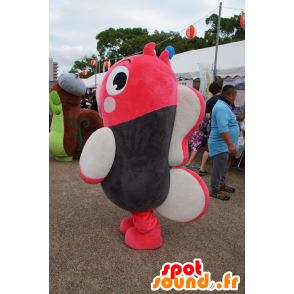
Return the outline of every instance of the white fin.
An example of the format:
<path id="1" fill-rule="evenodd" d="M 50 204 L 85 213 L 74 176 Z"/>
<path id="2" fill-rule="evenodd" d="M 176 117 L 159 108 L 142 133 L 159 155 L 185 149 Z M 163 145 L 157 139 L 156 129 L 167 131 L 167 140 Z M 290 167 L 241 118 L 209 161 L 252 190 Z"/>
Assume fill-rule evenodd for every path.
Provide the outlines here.
<path id="1" fill-rule="evenodd" d="M 170 189 L 167 197 L 164 203 L 155 209 L 159 214 L 168 219 L 178 222 L 190 222 L 195 220 L 201 217 L 206 211 L 208 207 L 209 203 L 209 193 L 207 188 L 205 184 L 201 178 L 196 173 L 180 168 L 172 168 L 170 171 Z"/>
<path id="2" fill-rule="evenodd" d="M 108 174 L 113 164 L 114 159 L 116 150 L 115 138 L 111 129 L 105 127 L 99 129 L 92 134 L 87 141 L 83 149 L 80 159 L 80 167 L 82 174 L 86 177 L 90 179 L 100 179 L 105 178 Z"/>
<path id="3" fill-rule="evenodd" d="M 169 164 L 172 168 L 186 163 L 184 161 L 185 157 L 184 152 L 182 144 L 184 139 L 196 124 L 199 118 L 201 110 L 201 104 L 197 95 L 193 90 L 186 86 L 182 85 L 178 85 L 177 90 L 177 105 L 175 121 L 172 136 L 169 153 Z M 186 138 L 187 140 L 190 138 Z"/>

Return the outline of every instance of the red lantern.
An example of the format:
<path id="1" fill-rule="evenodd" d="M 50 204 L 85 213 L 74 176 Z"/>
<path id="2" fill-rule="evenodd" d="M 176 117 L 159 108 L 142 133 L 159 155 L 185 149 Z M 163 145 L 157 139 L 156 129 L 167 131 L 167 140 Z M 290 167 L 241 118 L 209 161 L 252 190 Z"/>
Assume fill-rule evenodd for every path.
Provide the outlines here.
<path id="1" fill-rule="evenodd" d="M 196 36 L 197 32 L 196 28 L 193 26 L 191 26 L 187 28 L 186 31 L 186 36 L 190 39 L 192 39 Z"/>
<path id="2" fill-rule="evenodd" d="M 241 18 L 240 20 L 240 24 L 245 31 L 245 13 L 244 13 Z"/>
<path id="3" fill-rule="evenodd" d="M 96 60 L 91 60 L 91 64 L 92 66 L 96 65 Z"/>
<path id="4" fill-rule="evenodd" d="M 109 67 L 110 69 L 111 63 L 110 61 L 106 61 L 105 64 L 105 65 L 108 69 Z"/>
<path id="5" fill-rule="evenodd" d="M 87 74 L 87 70 L 83 70 L 83 75 L 86 76 Z"/>

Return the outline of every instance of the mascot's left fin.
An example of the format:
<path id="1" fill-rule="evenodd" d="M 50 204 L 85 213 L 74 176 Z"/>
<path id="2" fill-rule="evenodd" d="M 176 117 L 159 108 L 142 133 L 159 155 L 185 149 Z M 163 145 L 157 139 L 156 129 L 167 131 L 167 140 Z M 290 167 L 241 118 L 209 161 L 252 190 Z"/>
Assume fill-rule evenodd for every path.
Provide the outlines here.
<path id="1" fill-rule="evenodd" d="M 108 174 L 113 164 L 116 150 L 116 146 L 115 139 L 113 133 L 110 128 L 103 127 L 94 132 L 87 141 L 84 147 L 81 155 L 79 164 L 80 174 L 82 178 L 86 183 L 93 184 L 97 184 L 104 180 Z"/>

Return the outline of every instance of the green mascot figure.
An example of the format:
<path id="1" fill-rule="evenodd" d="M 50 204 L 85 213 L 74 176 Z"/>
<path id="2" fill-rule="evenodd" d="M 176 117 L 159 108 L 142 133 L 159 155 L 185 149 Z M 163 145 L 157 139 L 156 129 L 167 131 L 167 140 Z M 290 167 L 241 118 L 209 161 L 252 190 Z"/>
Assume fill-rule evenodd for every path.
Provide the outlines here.
<path id="1" fill-rule="evenodd" d="M 79 157 L 87 140 L 92 133 L 103 126 L 102 118 L 95 110 L 81 110 L 80 105 L 81 101 L 81 97 L 86 91 L 86 85 L 78 76 L 78 74 L 72 74 L 68 73 L 60 75 L 58 82 L 51 87 L 49 91 L 49 108 L 53 113 L 51 128 L 51 132 L 49 134 L 49 153 L 53 154 L 57 160 L 67 162 Z"/>

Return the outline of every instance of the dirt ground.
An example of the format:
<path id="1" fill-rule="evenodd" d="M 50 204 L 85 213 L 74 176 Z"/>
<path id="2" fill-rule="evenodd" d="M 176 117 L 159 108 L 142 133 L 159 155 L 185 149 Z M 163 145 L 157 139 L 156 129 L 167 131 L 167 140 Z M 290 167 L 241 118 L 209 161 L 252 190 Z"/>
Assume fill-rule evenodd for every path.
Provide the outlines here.
<path id="1" fill-rule="evenodd" d="M 50 182 L 50 293 L 152 293 L 151 284 L 154 278 L 159 275 L 164 263 L 169 262 L 177 262 L 181 263 L 192 262 L 196 258 L 201 258 L 204 266 L 203 270 L 211 272 L 211 280 L 221 281 L 224 273 L 228 271 L 240 276 L 239 290 L 233 293 L 245 293 L 245 171 L 239 170 L 236 165 L 230 167 L 227 177 L 227 185 L 236 188 L 236 193 L 230 194 L 231 199 L 226 201 L 210 198 L 210 205 L 205 215 L 200 219 L 194 222 L 185 224 L 177 223 L 156 215 L 160 219 L 163 242 L 163 246 L 155 250 L 133 250 L 124 243 L 124 235 L 120 232 L 119 227 L 121 220 L 131 214 L 121 209 L 108 200 L 100 185 L 91 185 L 84 183 L 79 174 L 79 159 L 71 162 L 59 162 L 49 153 Z M 202 178 L 210 190 L 210 176 L 211 166 L 209 161 L 205 169 L 210 173 Z M 197 164 L 201 162 L 204 146 L 196 157 Z M 175 290 L 165 291 L 160 289 L 154 293 L 179 293 Z"/>

